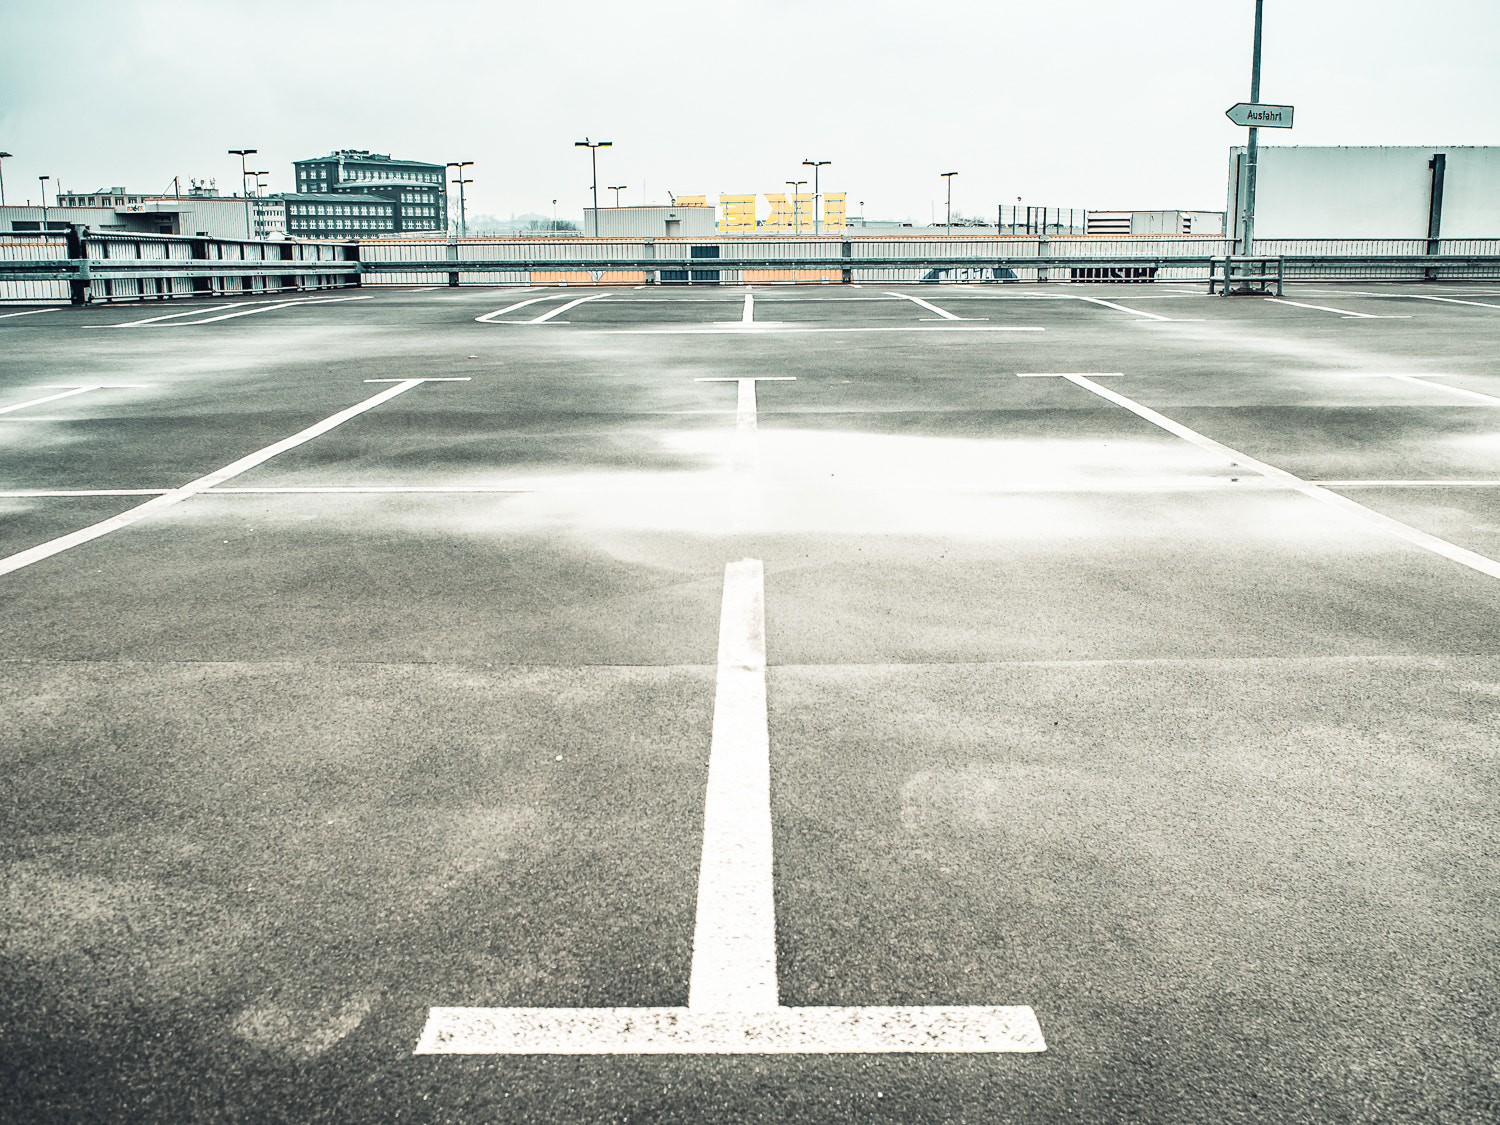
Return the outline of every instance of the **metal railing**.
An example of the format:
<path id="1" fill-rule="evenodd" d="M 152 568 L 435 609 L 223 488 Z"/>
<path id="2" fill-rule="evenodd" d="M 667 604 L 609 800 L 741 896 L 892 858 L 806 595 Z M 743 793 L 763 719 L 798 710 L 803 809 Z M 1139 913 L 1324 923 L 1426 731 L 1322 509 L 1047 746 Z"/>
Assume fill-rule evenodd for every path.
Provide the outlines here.
<path id="1" fill-rule="evenodd" d="M 1225 239 L 1178 236 L 1100 237 L 805 237 L 800 239 L 713 237 L 694 239 L 609 238 L 320 241 L 236 241 L 78 230 L 0 235 L 0 301 L 32 303 L 119 301 L 202 295 L 219 296 L 358 286 L 430 284 L 436 278 L 449 284 L 584 285 L 652 284 L 1001 282 L 1201 282 L 1211 288 L 1227 276 L 1230 289 L 1248 279 L 1282 282 L 1289 280 L 1500 280 L 1500 240 L 1281 241 L 1257 244 L 1257 255 L 1238 255 Z"/>

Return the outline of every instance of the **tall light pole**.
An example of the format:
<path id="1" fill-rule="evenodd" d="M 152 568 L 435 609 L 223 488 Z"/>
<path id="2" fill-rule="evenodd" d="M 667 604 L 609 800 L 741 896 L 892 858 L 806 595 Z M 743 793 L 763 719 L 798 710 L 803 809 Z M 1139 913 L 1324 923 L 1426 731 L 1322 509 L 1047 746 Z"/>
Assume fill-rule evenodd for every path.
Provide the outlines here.
<path id="1" fill-rule="evenodd" d="M 251 227 L 249 198 L 245 183 L 248 176 L 245 159 L 247 155 L 255 154 L 259 151 L 251 148 L 241 150 L 227 150 L 228 154 L 241 156 L 242 170 L 241 191 L 245 198 L 245 207 L 246 233 L 247 240 L 251 238 Z"/>
<path id="2" fill-rule="evenodd" d="M 951 197 L 951 191 L 952 177 L 958 174 L 955 170 L 939 174 L 947 181 L 947 227 L 946 234 L 951 237 L 952 216 Z"/>
<path id="3" fill-rule="evenodd" d="M 619 200 L 619 192 L 626 189 L 629 185 L 618 185 L 616 186 L 607 186 L 607 190 L 615 191 L 615 206 L 617 209 L 620 205 Z"/>
<path id="4" fill-rule="evenodd" d="M 794 188 L 792 199 L 792 206 L 794 217 L 794 227 L 795 233 L 800 235 L 800 212 L 797 207 L 796 195 L 798 194 L 796 189 L 806 185 L 808 181 L 785 181 L 786 185 Z"/>
<path id="5" fill-rule="evenodd" d="M 466 237 L 466 221 L 464 187 L 473 180 L 464 178 L 463 171 L 464 167 L 472 166 L 474 162 L 469 161 L 465 162 L 448 162 L 445 167 L 458 169 L 458 179 L 450 182 L 458 183 L 460 196 L 460 221 L 458 227 L 458 237 Z"/>
<path id="6" fill-rule="evenodd" d="M 261 181 L 261 177 L 271 174 L 269 170 L 258 170 L 247 173 L 255 179 L 255 195 L 257 201 L 255 205 L 255 223 L 257 232 L 255 237 L 260 238 L 263 234 L 261 229 L 264 225 L 263 212 L 259 201 L 262 189 L 264 185 Z"/>
<path id="7" fill-rule="evenodd" d="M 0 206 L 4 206 L 3 170 L 3 159 L 13 156 L 8 152 L 0 152 Z"/>
<path id="8" fill-rule="evenodd" d="M 821 234 L 822 227 L 819 212 L 819 193 L 818 178 L 820 166 L 830 165 L 832 161 L 816 161 L 808 159 L 801 162 L 805 166 L 811 166 L 814 170 L 814 234 Z"/>
<path id="9" fill-rule="evenodd" d="M 44 234 L 48 230 L 46 196 L 46 183 L 51 177 L 47 175 L 42 175 L 38 177 L 41 185 L 41 202 L 42 214 L 41 230 Z"/>
<path id="10" fill-rule="evenodd" d="M 605 141 L 597 142 L 591 142 L 587 137 L 582 142 L 575 142 L 575 147 L 587 147 L 590 151 L 591 157 L 594 227 L 594 236 L 598 237 L 598 216 L 597 149 L 604 147 L 612 147 L 612 142 Z"/>
<path id="11" fill-rule="evenodd" d="M 1254 231 L 1255 201 L 1258 145 L 1258 128 L 1252 125 L 1249 129 L 1247 148 L 1247 169 L 1245 192 L 1244 255 L 1252 254 Z M 1256 0 L 1250 103 L 1259 104 L 1261 59 L 1263 1 Z"/>

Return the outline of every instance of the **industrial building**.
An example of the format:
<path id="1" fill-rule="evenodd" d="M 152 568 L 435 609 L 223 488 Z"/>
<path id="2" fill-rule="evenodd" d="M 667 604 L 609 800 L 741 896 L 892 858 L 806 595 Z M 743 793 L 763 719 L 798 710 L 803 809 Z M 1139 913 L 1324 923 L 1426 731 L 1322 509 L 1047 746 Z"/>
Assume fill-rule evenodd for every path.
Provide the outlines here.
<path id="1" fill-rule="evenodd" d="M 604 237 L 707 237 L 716 234 L 715 208 L 701 203 L 682 205 L 676 206 L 631 206 L 585 209 L 582 234 Z"/>
<path id="2" fill-rule="evenodd" d="M 275 196 L 221 196 L 216 188 L 195 185 L 185 194 L 133 194 L 121 185 L 92 191 L 59 193 L 56 204 L 48 209 L 49 226 L 54 222 L 85 225 L 98 230 L 110 230 L 154 234 L 200 235 L 216 238 L 235 239 L 251 238 L 262 239 L 285 237 L 285 205 Z M 33 207 L 38 219 L 13 218 L 6 228 L 13 230 L 34 230 L 42 209 Z"/>
<path id="3" fill-rule="evenodd" d="M 1500 234 L 1500 147 L 1432 146 L 1258 146 L 1253 236 L 1258 240 L 1295 239 L 1439 239 L 1493 238 Z M 1234 216 L 1234 238 L 1243 239 L 1246 196 L 1246 148 L 1230 149 L 1226 211 Z"/>
<path id="4" fill-rule="evenodd" d="M 364 150 L 342 149 L 321 157 L 293 162 L 296 194 L 284 197 L 291 203 L 305 204 L 304 196 L 335 194 L 363 197 L 358 203 L 346 201 L 348 207 L 369 207 L 368 196 L 389 206 L 379 217 L 365 210 L 358 217 L 344 209 L 340 214 L 289 212 L 288 218 L 388 218 L 389 224 L 379 228 L 343 227 L 349 231 L 393 233 L 444 231 L 447 227 L 446 165 L 401 159 Z M 294 225 L 289 230 L 294 235 L 302 235 L 302 229 Z"/>

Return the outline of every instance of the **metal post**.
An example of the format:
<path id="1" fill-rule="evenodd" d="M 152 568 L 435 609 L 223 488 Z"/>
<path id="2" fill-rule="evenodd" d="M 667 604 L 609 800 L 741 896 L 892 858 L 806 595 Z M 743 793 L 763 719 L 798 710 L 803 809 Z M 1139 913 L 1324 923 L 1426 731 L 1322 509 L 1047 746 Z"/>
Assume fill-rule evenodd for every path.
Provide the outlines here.
<path id="1" fill-rule="evenodd" d="M 242 169 L 241 192 L 245 199 L 246 240 L 251 240 L 251 226 L 249 198 L 245 183 L 248 173 L 245 159 L 247 155 L 256 154 L 258 150 L 251 149 L 247 150 L 227 150 L 228 154 L 241 156 Z"/>
<path id="2" fill-rule="evenodd" d="M 822 221 L 820 217 L 819 202 L 819 180 L 818 176 L 820 167 L 831 163 L 831 161 L 816 161 L 808 159 L 802 162 L 804 166 L 813 166 L 815 178 L 814 182 L 814 235 L 820 235 L 822 231 Z"/>
<path id="3" fill-rule="evenodd" d="M 791 200 L 791 206 L 793 211 L 794 223 L 794 233 L 800 236 L 800 211 L 797 205 L 796 195 L 800 193 L 796 189 L 806 185 L 807 181 L 786 181 L 785 184 L 794 189 Z"/>
<path id="4" fill-rule="evenodd" d="M 952 171 L 939 174 L 946 180 L 947 186 L 947 202 L 946 235 L 951 238 L 952 217 L 951 198 L 951 191 L 952 177 L 959 173 L 955 171 Z"/>
<path id="5" fill-rule="evenodd" d="M 1244 254 L 1250 256 L 1253 252 L 1256 180 L 1258 156 L 1258 127 L 1250 126 L 1247 147 L 1247 175 L 1245 191 L 1246 210 L 1244 232 Z M 1252 104 L 1259 104 L 1262 40 L 1262 21 L 1264 0 L 1256 0 L 1256 7 L 1250 100 Z"/>
<path id="6" fill-rule="evenodd" d="M 42 215 L 41 230 L 44 235 L 48 228 L 47 215 L 47 209 L 45 193 L 46 189 L 45 184 L 52 177 L 45 175 L 38 176 L 41 187 L 41 203 Z"/>
<path id="7" fill-rule="evenodd" d="M 591 155 L 593 207 L 594 221 L 594 237 L 598 238 L 598 194 L 596 153 L 598 148 L 607 147 L 612 147 L 612 142 L 591 142 L 587 136 L 583 142 L 575 142 L 575 147 L 586 147 L 590 149 Z"/>
<path id="8" fill-rule="evenodd" d="M 0 206 L 4 206 L 3 167 L 3 159 L 13 156 L 8 152 L 0 152 Z"/>

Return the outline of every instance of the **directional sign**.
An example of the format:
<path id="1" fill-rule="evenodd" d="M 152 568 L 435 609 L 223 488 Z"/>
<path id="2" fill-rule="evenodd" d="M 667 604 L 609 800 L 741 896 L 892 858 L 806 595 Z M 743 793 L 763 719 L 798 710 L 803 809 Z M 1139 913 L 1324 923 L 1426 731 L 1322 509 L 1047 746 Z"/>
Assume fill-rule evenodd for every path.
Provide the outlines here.
<path id="1" fill-rule="evenodd" d="M 1226 116 L 1237 125 L 1255 127 L 1292 128 L 1294 107 L 1290 106 L 1240 103 L 1226 110 Z"/>

